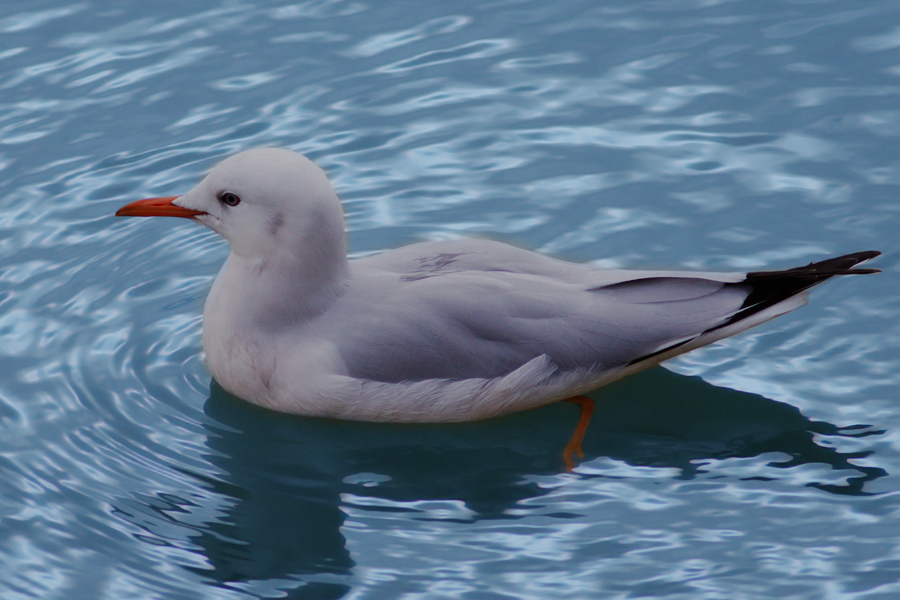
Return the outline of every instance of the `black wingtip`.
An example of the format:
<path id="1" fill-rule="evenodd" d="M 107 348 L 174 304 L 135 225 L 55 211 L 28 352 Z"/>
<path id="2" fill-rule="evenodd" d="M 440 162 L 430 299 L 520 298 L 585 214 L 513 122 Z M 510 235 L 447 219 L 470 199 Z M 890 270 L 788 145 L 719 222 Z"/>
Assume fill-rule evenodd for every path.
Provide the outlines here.
<path id="1" fill-rule="evenodd" d="M 752 288 L 741 309 L 725 325 L 732 323 L 750 316 L 835 276 L 848 275 L 859 275 L 879 273 L 879 269 L 853 267 L 881 255 L 880 251 L 862 251 L 813 263 L 806 266 L 780 271 L 753 272 L 747 274 L 744 284 L 750 284 Z"/>
<path id="2" fill-rule="evenodd" d="M 838 274 L 870 274 L 881 273 L 882 271 L 881 269 L 873 268 L 864 268 L 862 269 L 850 269 L 845 272 Z"/>
<path id="3" fill-rule="evenodd" d="M 801 267 L 795 270 L 800 270 L 813 269 L 817 271 L 824 272 L 831 270 L 849 270 L 858 265 L 873 259 L 882 253 L 879 251 L 862 251 L 814 263 L 810 263 L 807 267 Z"/>
<path id="4" fill-rule="evenodd" d="M 860 263 L 874 258 L 883 254 L 879 251 L 873 251 L 864 251 L 849 255 L 846 256 L 851 257 L 857 257 Z"/>
<path id="5" fill-rule="evenodd" d="M 813 263 L 806 266 L 779 271 L 748 272 L 744 281 L 725 285 L 740 287 L 750 286 L 750 292 L 739 310 L 722 324 L 706 330 L 705 334 L 728 326 L 758 313 L 835 276 L 846 275 L 858 275 L 880 273 L 878 268 L 853 268 L 882 254 L 880 251 L 862 251 Z M 692 341 L 687 340 L 634 360 L 628 364 L 634 364 Z"/>
<path id="6" fill-rule="evenodd" d="M 837 275 L 857 275 L 879 273 L 880 269 L 864 268 L 856 269 L 854 267 L 881 255 L 881 251 L 862 251 L 841 256 L 782 271 L 769 271 L 748 273 L 747 280 L 752 280 L 760 278 L 770 279 L 774 277 L 793 277 L 812 276 L 817 282 Z"/>

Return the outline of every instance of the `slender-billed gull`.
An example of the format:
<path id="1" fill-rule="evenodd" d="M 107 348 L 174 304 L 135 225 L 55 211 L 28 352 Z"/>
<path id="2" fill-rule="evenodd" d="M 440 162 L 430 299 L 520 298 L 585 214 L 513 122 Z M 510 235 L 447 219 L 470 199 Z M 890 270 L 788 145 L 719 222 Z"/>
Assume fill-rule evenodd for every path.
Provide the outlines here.
<path id="1" fill-rule="evenodd" d="M 806 304 L 808 288 L 836 275 L 873 273 L 878 270 L 853 268 L 880 253 L 860 252 L 784 271 L 745 273 L 609 270 L 574 264 L 494 241 L 476 240 L 419 243 L 351 262 L 346 255 L 344 219 L 340 203 L 324 172 L 302 155 L 282 149 L 257 149 L 239 153 L 218 165 L 194 188 L 182 196 L 139 200 L 120 209 L 116 216 L 170 216 L 190 218 L 218 232 L 230 242 L 231 252 L 208 296 L 204 309 L 203 344 L 211 373 L 226 390 L 252 403 L 288 413 L 355 420 L 406 422 L 441 422 L 483 419 L 570 398 L 764 322 Z"/>

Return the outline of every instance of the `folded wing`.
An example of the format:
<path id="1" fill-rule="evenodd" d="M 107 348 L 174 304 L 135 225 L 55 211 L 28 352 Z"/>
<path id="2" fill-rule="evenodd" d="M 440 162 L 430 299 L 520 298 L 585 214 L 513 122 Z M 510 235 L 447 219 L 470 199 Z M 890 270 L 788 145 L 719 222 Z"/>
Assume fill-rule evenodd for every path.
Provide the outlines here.
<path id="1" fill-rule="evenodd" d="M 491 268 L 491 261 L 473 250 L 474 257 L 464 261 L 445 253 L 440 257 L 419 257 L 416 269 L 399 269 L 395 261 L 385 270 L 370 269 L 366 299 L 354 298 L 351 290 L 348 306 L 365 307 L 365 314 L 345 319 L 353 327 L 330 323 L 331 336 L 351 376 L 386 382 L 500 377 L 538 356 L 546 355 L 563 371 L 578 369 L 600 370 L 637 363 L 748 319 L 748 327 L 753 324 L 751 317 L 835 275 L 873 272 L 852 267 L 877 255 L 868 251 L 789 270 L 733 275 L 596 270 L 579 267 L 580 277 L 568 267 L 554 274 L 555 260 L 508 271 L 509 259 L 504 257 L 505 270 Z M 337 324 L 341 319 L 340 306 L 331 313 Z"/>

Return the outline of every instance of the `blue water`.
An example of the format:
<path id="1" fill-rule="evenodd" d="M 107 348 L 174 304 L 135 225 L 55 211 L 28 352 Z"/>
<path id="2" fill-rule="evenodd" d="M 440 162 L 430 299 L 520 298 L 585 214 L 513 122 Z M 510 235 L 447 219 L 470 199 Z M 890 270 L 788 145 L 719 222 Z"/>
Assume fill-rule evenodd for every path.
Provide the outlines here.
<path id="1" fill-rule="evenodd" d="M 4 0 L 0 13 L 0 598 L 19 599 L 464 598 L 876 599 L 897 597 L 900 448 L 900 247 L 899 8 L 895 1 L 678 1 L 433 2 L 62 1 Z M 243 148 L 276 145 L 307 153 L 328 171 L 345 204 L 351 252 L 358 256 L 416 241 L 483 236 L 602 266 L 738 270 L 791 267 L 846 252 L 881 249 L 881 275 L 840 279 L 815 290 L 809 306 L 762 327 L 600 390 L 582 461 L 568 474 L 560 454 L 578 418 L 575 405 L 558 405 L 487 422 L 446 426 L 387 426 L 286 417 L 246 405 L 212 383 L 203 363 L 200 334 L 202 301 L 228 250 L 223 240 L 187 221 L 112 218 L 116 208 L 137 198 L 184 193 L 221 158 Z"/>

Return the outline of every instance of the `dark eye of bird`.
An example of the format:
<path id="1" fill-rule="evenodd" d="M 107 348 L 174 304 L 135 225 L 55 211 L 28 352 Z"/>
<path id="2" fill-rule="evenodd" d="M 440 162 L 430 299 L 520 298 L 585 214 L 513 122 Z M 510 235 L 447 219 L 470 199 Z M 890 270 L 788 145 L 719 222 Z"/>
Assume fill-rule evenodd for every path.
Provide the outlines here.
<path id="1" fill-rule="evenodd" d="M 229 192 L 225 192 L 219 196 L 220 201 L 229 206 L 235 206 L 239 204 L 241 200 L 236 194 Z"/>

